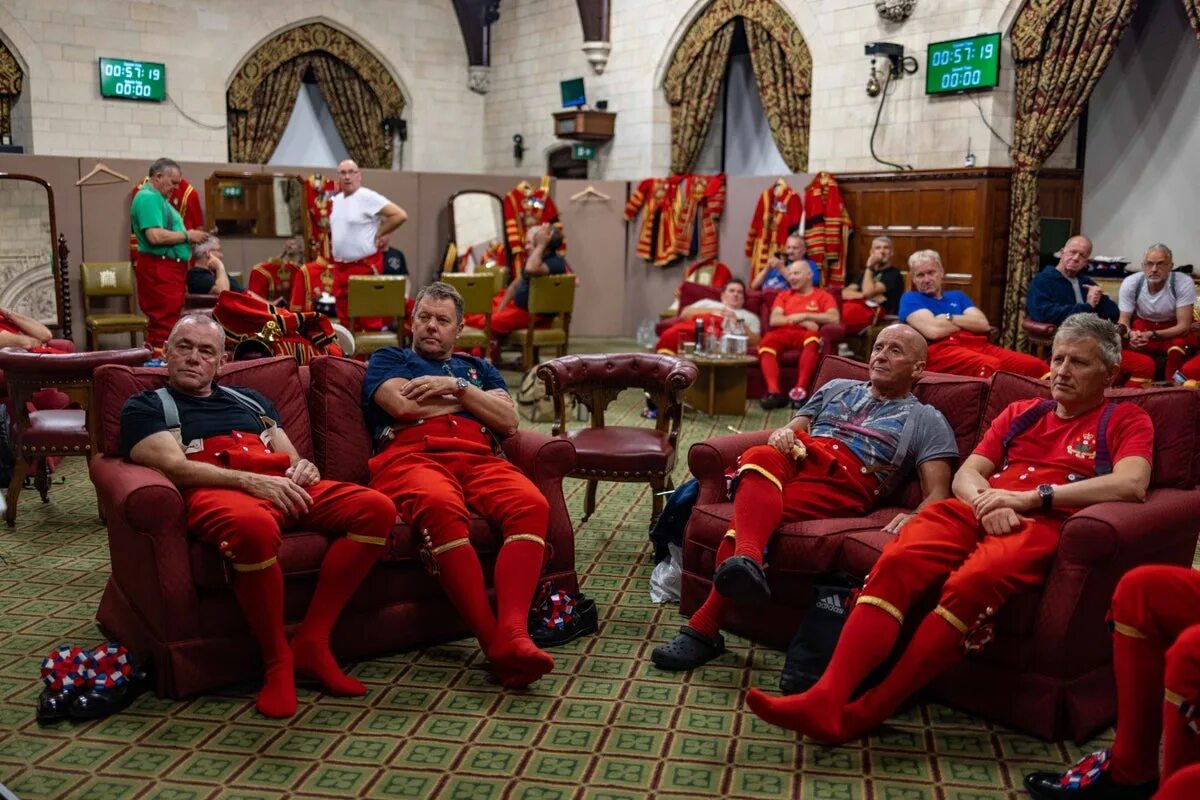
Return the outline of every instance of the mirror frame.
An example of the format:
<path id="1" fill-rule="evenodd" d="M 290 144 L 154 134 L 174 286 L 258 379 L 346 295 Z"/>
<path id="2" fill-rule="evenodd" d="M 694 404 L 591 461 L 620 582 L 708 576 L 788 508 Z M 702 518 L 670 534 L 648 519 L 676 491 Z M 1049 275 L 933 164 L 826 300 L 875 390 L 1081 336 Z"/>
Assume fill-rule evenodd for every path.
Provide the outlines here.
<path id="1" fill-rule="evenodd" d="M 448 242 L 457 249 L 456 229 L 454 215 L 454 200 L 459 196 L 465 194 L 481 194 L 488 195 L 494 198 L 500 207 L 501 227 L 499 238 L 505 249 L 506 261 L 511 264 L 512 256 L 504 225 L 503 198 L 494 192 L 484 189 L 463 189 L 453 193 L 447 201 L 447 207 L 449 223 Z M 457 251 L 457 255 L 461 257 L 462 253 Z"/>
<path id="2" fill-rule="evenodd" d="M 258 177 L 270 177 L 272 181 L 272 192 L 274 188 L 274 179 L 283 178 L 293 179 L 300 185 L 302 192 L 305 184 L 305 177 L 297 173 L 281 172 L 262 172 L 215 170 L 206 177 L 204 183 L 205 195 L 204 199 L 205 227 L 209 230 L 214 230 L 216 226 L 213 200 L 216 195 L 216 181 Z M 232 240 L 243 239 L 286 239 L 300 234 L 304 239 L 305 253 L 309 252 L 310 244 L 312 239 L 311 222 L 307 209 L 302 208 L 301 219 L 302 231 L 288 236 L 264 236 L 237 234 L 225 234 L 224 238 Z M 213 182 L 213 192 L 209 192 L 210 182 Z"/>
<path id="3" fill-rule="evenodd" d="M 50 183 L 41 177 L 18 173 L 0 172 L 0 180 L 17 180 L 35 183 L 43 187 L 47 194 L 51 241 L 52 269 L 56 273 L 54 282 L 58 321 L 55 326 L 63 339 L 72 339 L 69 280 L 70 276 L 68 260 L 69 250 L 65 236 L 58 232 L 56 220 L 54 191 Z"/>

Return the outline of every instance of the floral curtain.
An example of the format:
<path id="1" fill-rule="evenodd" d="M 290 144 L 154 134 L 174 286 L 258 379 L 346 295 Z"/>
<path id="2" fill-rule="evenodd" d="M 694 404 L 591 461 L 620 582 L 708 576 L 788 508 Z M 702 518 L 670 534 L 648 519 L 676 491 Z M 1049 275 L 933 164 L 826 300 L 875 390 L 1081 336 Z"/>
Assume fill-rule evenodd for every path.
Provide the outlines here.
<path id="1" fill-rule="evenodd" d="M 384 114 L 378 99 L 356 70 L 335 57 L 322 53 L 312 55 L 311 66 L 331 113 L 332 119 L 352 159 L 362 168 L 390 168 L 392 160 L 392 138 L 382 134 Z"/>
<path id="2" fill-rule="evenodd" d="M 730 46 L 736 23 L 730 19 L 705 41 L 696 57 L 687 68 L 678 72 L 678 80 L 671 82 L 667 89 L 667 98 L 671 108 L 671 171 L 677 175 L 690 172 L 698 156 L 709 129 L 716 107 L 717 98 L 727 69 Z"/>
<path id="3" fill-rule="evenodd" d="M 1196 36 L 1200 39 L 1200 0 L 1183 0 L 1186 12 Z"/>
<path id="4" fill-rule="evenodd" d="M 302 56 L 282 65 L 260 79 L 248 109 L 242 110 L 228 109 L 228 128 L 230 159 L 236 163 L 267 163 L 276 148 L 291 117 L 309 59 Z"/>
<path id="5" fill-rule="evenodd" d="M 21 92 L 23 77 L 23 72 L 15 57 L 1 41 L 0 44 L 0 135 L 11 135 L 11 110 Z"/>
<path id="6" fill-rule="evenodd" d="M 1016 107 L 1012 148 L 1013 170 L 1011 188 L 1009 244 L 1004 311 L 1003 343 L 1015 347 L 1024 336 L 1020 324 L 1024 309 L 1026 289 L 1036 270 L 1039 247 L 1040 212 L 1037 205 L 1038 175 L 1043 163 L 1061 142 L 1090 97 L 1136 7 L 1137 0 L 1028 0 L 1013 26 L 1012 45 L 1016 70 Z"/>
<path id="7" fill-rule="evenodd" d="M 769 27 L 745 18 L 744 23 L 755 80 L 774 140 L 784 161 L 792 172 L 807 172 L 810 107 L 809 95 L 810 91 L 811 58 L 807 59 L 807 64 L 796 64 Z M 794 50 L 803 49 L 804 54 L 809 53 L 806 45 L 801 39 Z"/>

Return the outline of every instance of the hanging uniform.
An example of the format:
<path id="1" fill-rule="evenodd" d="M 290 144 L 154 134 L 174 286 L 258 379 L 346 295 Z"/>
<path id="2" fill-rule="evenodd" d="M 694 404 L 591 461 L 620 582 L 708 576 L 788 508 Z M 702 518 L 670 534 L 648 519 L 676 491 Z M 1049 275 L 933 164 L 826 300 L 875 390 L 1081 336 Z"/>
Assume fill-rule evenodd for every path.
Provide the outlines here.
<path id="1" fill-rule="evenodd" d="M 841 287 L 846 280 L 845 261 L 847 242 L 852 229 L 852 222 L 844 206 L 836 180 L 829 172 L 820 172 L 804 191 L 804 235 L 808 256 L 824 268 L 826 287 Z"/>
<path id="2" fill-rule="evenodd" d="M 694 257 L 701 261 L 717 258 L 719 249 L 718 221 L 723 213 L 725 200 L 725 174 L 711 176 L 690 174 L 673 178 L 676 182 L 673 206 L 675 231 L 673 249 L 679 257 Z"/>
<path id="3" fill-rule="evenodd" d="M 251 269 L 247 284 L 247 290 L 256 294 L 271 303 L 286 308 L 291 307 L 292 287 L 302 269 L 300 265 L 276 258 L 256 265 Z"/>
<path id="4" fill-rule="evenodd" d="M 333 259 L 331 239 L 331 198 L 338 192 L 337 183 L 332 179 L 324 178 L 319 174 L 308 176 L 304 183 L 305 197 L 305 204 L 308 220 L 308 248 L 307 257 L 311 260 L 323 259 L 328 262 Z"/>
<path id="5" fill-rule="evenodd" d="M 550 176 L 544 176 L 539 187 L 535 188 L 523 180 L 503 198 L 502 207 L 508 248 L 512 258 L 512 275 L 517 276 L 523 272 L 525 257 L 524 247 L 526 231 L 531 227 L 542 224 L 553 224 L 562 232 L 562 227 L 557 209 L 550 195 Z M 558 249 L 558 253 L 565 256 L 567 244 L 565 238 Z"/>
<path id="6" fill-rule="evenodd" d="M 665 266 L 679 258 L 673 247 L 675 237 L 673 205 L 676 184 L 669 179 L 647 178 L 640 183 L 628 201 L 624 213 L 625 222 L 632 222 L 640 210 L 643 214 L 636 251 L 639 258 L 657 266 Z"/>
<path id="7" fill-rule="evenodd" d="M 749 261 L 749 275 L 751 282 L 764 269 L 773 254 L 785 248 L 788 236 L 796 232 L 803 221 L 804 211 L 800 196 L 781 179 L 760 195 L 750 224 L 745 247 L 745 254 Z"/>

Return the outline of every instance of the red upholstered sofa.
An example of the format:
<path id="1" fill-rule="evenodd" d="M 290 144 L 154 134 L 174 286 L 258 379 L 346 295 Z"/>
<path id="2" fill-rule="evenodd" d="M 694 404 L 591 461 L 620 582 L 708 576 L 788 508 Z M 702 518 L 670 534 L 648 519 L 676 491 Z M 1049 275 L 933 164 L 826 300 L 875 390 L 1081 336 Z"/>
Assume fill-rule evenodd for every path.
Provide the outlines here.
<path id="1" fill-rule="evenodd" d="M 1191 564 L 1200 531 L 1200 488 L 1200 394 L 1191 389 L 1113 390 L 1113 399 L 1141 404 L 1154 420 L 1156 440 L 1151 490 L 1145 504 L 1116 503 L 1096 504 L 1075 514 L 1064 526 L 1059 551 L 1043 589 L 1014 597 L 995 617 L 996 640 L 933 683 L 932 698 L 1047 739 L 1084 740 L 1115 719 L 1115 695 L 1111 667 L 1111 646 L 1105 616 L 1119 576 L 1139 563 Z M 915 507 L 922 494 L 915 478 L 890 501 L 866 517 L 803 522 L 782 526 L 770 543 L 767 572 L 773 595 L 768 607 L 737 608 L 727 628 L 777 648 L 785 648 L 810 598 L 814 576 L 833 570 L 865 577 L 892 536 L 879 529 L 901 509 Z M 681 611 L 694 613 L 709 590 L 716 548 L 730 524 L 732 506 L 725 494 L 725 471 L 747 447 L 766 442 L 768 430 L 719 438 L 692 445 L 688 464 L 700 483 L 700 497 L 685 533 Z M 924 375 L 913 391 L 922 400 L 939 408 L 953 427 L 961 455 L 967 455 L 999 411 L 1015 400 L 1049 395 L 1048 384 L 999 372 L 990 380 L 937 374 Z M 866 379 L 865 365 L 836 357 L 823 360 L 815 384 L 842 377 Z"/>
<path id="2" fill-rule="evenodd" d="M 163 369 L 101 367 L 95 376 L 102 453 L 91 461 L 91 475 L 107 520 L 112 571 L 96 617 L 108 634 L 131 649 L 136 658 L 150 658 L 158 695 L 180 698 L 260 675 L 257 649 L 233 596 L 227 564 L 215 548 L 195 542 L 186 535 L 184 507 L 179 491 L 158 472 L 119 458 L 119 420 L 122 402 L 137 390 L 160 387 L 166 380 Z M 370 442 L 359 403 L 364 364 L 342 358 L 320 357 L 302 369 L 290 357 L 235 363 L 223 368 L 220 379 L 229 386 L 247 386 L 263 392 L 279 409 L 285 430 L 302 455 L 312 458 L 326 478 L 366 482 Z M 460 638 L 469 632 L 435 581 L 421 568 L 414 531 L 398 523 L 386 554 L 357 591 L 333 631 L 332 646 L 338 657 L 353 659 Z M 542 577 L 569 591 L 577 590 L 572 526 L 562 496 L 561 481 L 574 465 L 574 448 L 569 442 L 533 432 L 520 432 L 504 442 L 505 454 L 527 474 L 550 501 L 549 558 Z M 286 534 L 278 557 L 285 573 L 285 619 L 290 624 L 300 622 L 329 542 L 326 536 L 297 529 Z M 489 576 L 500 537 L 479 517 L 469 531 Z"/>
<path id="3" fill-rule="evenodd" d="M 779 292 L 775 290 L 763 291 L 747 291 L 746 308 L 760 317 L 762 333 L 766 333 L 770 328 L 769 321 L 772 305 Z M 682 285 L 679 301 L 681 309 L 700 299 L 720 299 L 721 289 L 685 281 Z M 845 337 L 845 327 L 839 323 L 822 325 L 819 331 L 821 339 L 821 351 L 825 354 L 837 354 L 838 345 Z M 784 350 L 779 355 L 781 370 L 781 385 L 786 389 L 795 383 L 800 350 Z M 762 397 L 767 391 L 760 367 L 756 364 L 747 367 L 747 398 L 754 399 Z M 660 321 L 656 326 L 656 334 L 660 336 L 669 327 L 679 321 L 680 317 L 671 317 Z M 833 295 L 840 305 L 840 288 L 825 288 Z M 750 348 L 748 355 L 757 356 L 757 348 Z"/>

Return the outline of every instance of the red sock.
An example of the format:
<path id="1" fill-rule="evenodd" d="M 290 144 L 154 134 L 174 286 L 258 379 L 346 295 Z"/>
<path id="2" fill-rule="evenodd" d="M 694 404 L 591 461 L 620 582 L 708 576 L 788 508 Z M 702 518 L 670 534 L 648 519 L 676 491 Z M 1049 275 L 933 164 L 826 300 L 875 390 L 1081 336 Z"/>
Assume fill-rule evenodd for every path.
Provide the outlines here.
<path id="1" fill-rule="evenodd" d="M 777 356 L 772 353 L 759 351 L 759 361 L 764 380 L 766 384 L 768 393 L 773 394 L 780 394 L 780 368 Z"/>
<path id="2" fill-rule="evenodd" d="M 787 697 L 773 698 L 756 689 L 751 690 L 746 701 L 755 714 L 774 725 L 798 731 L 823 741 L 835 741 L 839 734 L 836 724 L 852 693 L 871 671 L 887 657 L 895 643 L 900 630 L 899 622 L 888 613 L 873 605 L 858 604 L 851 612 L 840 635 L 831 660 L 818 682 L 805 692 Z"/>
<path id="3" fill-rule="evenodd" d="M 746 470 L 740 475 L 734 499 L 732 526 L 736 533 L 734 555 L 749 557 L 758 564 L 762 565 L 764 549 L 782 519 L 783 511 L 782 493 L 778 486 L 757 472 Z"/>
<path id="4" fill-rule="evenodd" d="M 543 563 L 544 545 L 530 540 L 507 538 L 503 543 L 496 561 L 494 577 L 497 606 L 496 634 L 487 653 L 498 678 L 503 685 L 515 688 L 527 686 L 552 670 L 554 666 L 554 659 L 535 645 L 528 633 L 528 616 L 533 596 Z"/>
<path id="5" fill-rule="evenodd" d="M 1184 629 L 1166 654 L 1164 678 L 1165 693 L 1170 699 L 1162 703 L 1163 713 L 1162 735 L 1163 749 L 1163 762 L 1160 778 L 1164 782 L 1177 771 L 1194 763 L 1200 763 L 1200 736 L 1188 726 L 1188 720 L 1180 713 L 1179 702 L 1196 703 L 1200 697 L 1200 626 L 1194 626 Z"/>
<path id="6" fill-rule="evenodd" d="M 797 377 L 795 386 L 806 391 L 810 384 L 818 362 L 820 353 L 819 341 L 810 341 L 804 345 L 799 359 Z"/>
<path id="7" fill-rule="evenodd" d="M 1161 644 L 1152 640 L 1113 633 L 1113 665 L 1117 689 L 1117 727 L 1112 751 L 1112 779 L 1117 784 L 1140 784 L 1154 779 L 1158 771 L 1159 738 L 1163 730 L 1163 677 L 1165 670 L 1165 655 Z M 1171 712 L 1177 714 L 1176 707 Z"/>
<path id="8" fill-rule="evenodd" d="M 964 654 L 962 633 L 939 614 L 931 612 L 922 621 L 902 657 L 883 681 L 845 709 L 842 719 L 841 741 L 858 738 L 879 725 L 889 717 L 913 694 L 962 658 Z"/>
<path id="9" fill-rule="evenodd" d="M 328 694 L 339 696 L 364 696 L 367 688 L 360 682 L 344 674 L 338 666 L 329 648 L 329 637 L 333 626 L 350 597 L 377 561 L 382 550 L 381 546 L 340 538 L 331 545 L 322 564 L 316 589 L 303 623 L 291 642 L 296 673 L 318 679 Z"/>
<path id="10" fill-rule="evenodd" d="M 486 653 L 493 640 L 496 627 L 496 620 L 487 596 L 482 569 L 475 550 L 467 540 L 462 545 L 451 548 L 434 557 L 438 567 L 438 580 L 443 589 L 476 636 L 482 648 Z M 465 523 L 461 530 L 461 538 L 466 539 L 467 529 Z M 460 537 L 454 536 L 446 540 L 451 541 Z"/>
<path id="11" fill-rule="evenodd" d="M 690 618 L 688 622 L 688 627 L 711 638 L 715 638 L 719 633 L 727 611 L 731 605 L 731 601 L 717 592 L 714 587 L 710 587 L 709 593 L 704 603 Z M 719 565 L 734 553 L 734 540 L 727 536 L 722 538 L 715 557 L 715 567 Z"/>
<path id="12" fill-rule="evenodd" d="M 233 585 L 235 595 L 259 646 L 264 666 L 264 685 L 257 698 L 256 707 L 264 717 L 285 718 L 294 715 L 297 705 L 294 678 L 292 652 L 285 637 L 283 623 L 283 575 L 279 563 L 275 562 L 263 569 L 249 572 L 235 571 Z"/>

